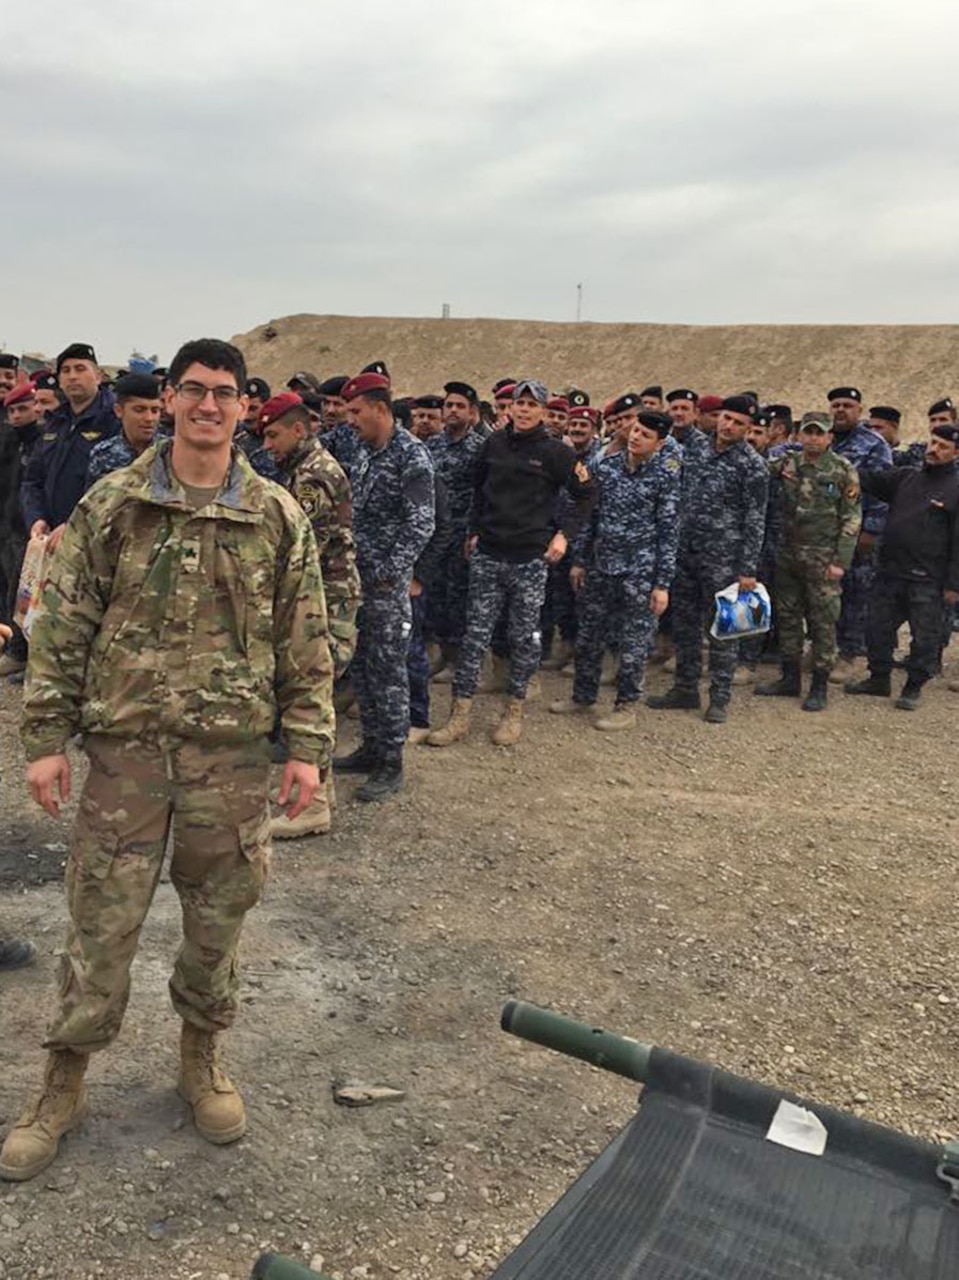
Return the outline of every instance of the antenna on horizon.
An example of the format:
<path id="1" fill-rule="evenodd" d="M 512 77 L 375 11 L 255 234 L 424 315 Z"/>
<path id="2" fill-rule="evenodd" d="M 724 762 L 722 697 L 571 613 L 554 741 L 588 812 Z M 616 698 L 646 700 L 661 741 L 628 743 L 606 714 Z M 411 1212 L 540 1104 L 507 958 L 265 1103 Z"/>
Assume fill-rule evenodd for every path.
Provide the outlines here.
<path id="1" fill-rule="evenodd" d="M 578 324 L 581 320 L 583 293 L 583 283 L 578 283 L 576 287 L 577 292 L 576 311 L 576 321 Z"/>
<path id="2" fill-rule="evenodd" d="M 448 320 L 450 317 L 450 304 L 447 302 L 443 302 L 442 307 L 441 318 L 444 320 Z"/>

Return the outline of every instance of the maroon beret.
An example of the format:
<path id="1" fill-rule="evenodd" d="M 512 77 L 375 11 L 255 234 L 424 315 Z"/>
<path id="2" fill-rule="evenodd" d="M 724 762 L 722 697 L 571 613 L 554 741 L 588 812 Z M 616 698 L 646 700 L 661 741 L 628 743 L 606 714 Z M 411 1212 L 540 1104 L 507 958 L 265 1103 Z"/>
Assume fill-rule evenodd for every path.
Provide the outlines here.
<path id="1" fill-rule="evenodd" d="M 593 407 L 585 405 L 578 405 L 572 407 L 569 412 L 569 422 L 587 421 L 596 426 L 599 415 L 599 410 Z"/>
<path id="2" fill-rule="evenodd" d="M 36 387 L 32 381 L 26 381 L 18 384 L 10 391 L 5 396 L 3 400 L 3 407 L 8 408 L 12 406 L 29 400 L 33 398 L 36 391 Z"/>
<path id="3" fill-rule="evenodd" d="M 363 372 L 358 375 L 349 379 L 340 392 L 341 398 L 348 401 L 373 391 L 390 391 L 391 385 L 389 378 L 374 372 Z"/>
<path id="4" fill-rule="evenodd" d="M 550 410 L 568 413 L 570 408 L 568 400 L 564 397 L 560 396 L 549 399 L 546 407 Z"/>
<path id="5" fill-rule="evenodd" d="M 701 412 L 710 413 L 719 411 L 722 407 L 722 397 L 715 395 L 705 395 L 699 397 L 698 403 L 698 407 Z"/>
<path id="6" fill-rule="evenodd" d="M 257 417 L 257 429 L 262 432 L 267 426 L 276 421 L 295 408 L 303 406 L 303 399 L 298 393 L 287 391 L 271 397 L 261 408 Z"/>

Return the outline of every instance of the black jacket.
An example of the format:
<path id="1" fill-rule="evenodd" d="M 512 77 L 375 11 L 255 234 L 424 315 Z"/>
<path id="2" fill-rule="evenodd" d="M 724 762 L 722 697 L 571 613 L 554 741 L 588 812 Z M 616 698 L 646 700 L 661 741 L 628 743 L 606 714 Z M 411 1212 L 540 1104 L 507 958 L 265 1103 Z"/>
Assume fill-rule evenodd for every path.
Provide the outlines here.
<path id="1" fill-rule="evenodd" d="M 943 588 L 959 591 L 959 474 L 950 466 L 924 467 L 920 469 L 897 467 L 860 473 L 863 490 L 890 505 L 878 553 L 879 568 L 887 574 L 919 581 L 933 581 Z"/>
<path id="2" fill-rule="evenodd" d="M 24 520 L 28 531 L 37 520 L 44 520 L 53 529 L 66 522 L 84 492 L 90 451 L 100 441 L 118 434 L 119 426 L 114 410 L 113 392 L 101 387 L 91 404 L 75 419 L 68 403 L 63 405 L 51 415 L 43 426 L 39 442 L 32 455 L 21 488 L 21 501 Z"/>
<path id="3" fill-rule="evenodd" d="M 20 501 L 20 492 L 23 476 L 38 442 L 39 430 L 36 425 L 16 427 L 4 421 L 0 426 L 0 538 L 22 542 L 26 535 Z"/>
<path id="4" fill-rule="evenodd" d="M 438 472 L 434 472 L 435 522 L 434 532 L 422 552 L 414 567 L 413 577 L 424 585 L 427 590 L 435 586 L 448 552 L 453 534 L 447 490 L 447 486 Z M 458 552 L 462 555 L 462 547 Z"/>
<path id="5" fill-rule="evenodd" d="M 571 448 L 550 435 L 544 425 L 525 432 L 518 432 L 510 425 L 488 437 L 477 459 L 469 532 L 478 536 L 478 549 L 496 559 L 519 564 L 542 556 L 555 533 L 557 495 L 564 487 L 575 501 L 560 521 L 560 530 L 571 543 L 589 514 L 594 487 L 586 468 Z"/>

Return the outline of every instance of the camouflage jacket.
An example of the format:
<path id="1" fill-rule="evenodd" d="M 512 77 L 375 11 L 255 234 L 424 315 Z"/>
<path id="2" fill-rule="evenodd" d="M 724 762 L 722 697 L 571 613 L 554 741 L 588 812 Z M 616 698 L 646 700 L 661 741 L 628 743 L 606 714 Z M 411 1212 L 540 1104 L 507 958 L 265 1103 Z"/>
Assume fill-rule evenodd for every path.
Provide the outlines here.
<path id="1" fill-rule="evenodd" d="M 94 445 L 90 453 L 87 468 L 85 488 L 88 489 L 98 480 L 111 472 L 130 465 L 139 456 L 121 430 L 119 434 Z"/>
<path id="2" fill-rule="evenodd" d="M 278 709 L 292 759 L 326 765 L 333 741 L 332 677 L 325 602 L 316 546 L 305 516 L 289 494 L 255 474 L 237 450 L 218 498 L 198 511 L 190 507 L 170 468 L 171 442 L 164 440 L 147 450 L 133 465 L 104 478 L 78 502 L 52 564 L 41 613 L 34 626 L 21 730 L 29 761 L 62 752 L 74 733 L 103 734 L 164 745 L 192 739 L 213 747 L 267 739 Z"/>
<path id="3" fill-rule="evenodd" d="M 352 504 L 350 484 L 342 468 L 316 438 L 308 438 L 281 463 L 281 478 L 310 521 L 317 542 L 327 604 L 331 650 L 337 675 L 344 674 L 352 657 L 356 641 L 355 621 L 360 597 L 360 583 L 352 530 Z"/>
<path id="4" fill-rule="evenodd" d="M 828 562 L 850 568 L 863 521 L 859 479 L 854 465 L 830 450 L 815 459 L 807 459 L 802 452 L 789 451 L 769 460 L 768 465 L 772 478 L 770 521 L 773 528 L 772 538 L 780 553 L 818 555 Z"/>
<path id="5" fill-rule="evenodd" d="M 474 430 L 468 430 L 462 438 L 456 440 L 445 430 L 430 439 L 428 446 L 436 471 L 444 480 L 448 497 L 450 518 L 455 532 L 464 536 L 468 524 L 474 489 L 474 476 L 478 457 L 483 448 L 484 439 Z"/>
<path id="6" fill-rule="evenodd" d="M 764 534 L 768 488 L 767 465 L 746 442 L 738 442 L 721 451 L 708 441 L 701 453 L 691 453 L 688 440 L 684 447 L 682 494 L 683 498 L 680 543 L 681 555 L 708 562 L 731 578 L 756 575 Z"/>
<path id="7" fill-rule="evenodd" d="M 245 426 L 240 426 L 234 434 L 234 444 L 245 456 L 256 473 L 264 478 L 283 483 L 278 466 L 271 452 L 265 446 L 260 435 Z"/>
<path id="8" fill-rule="evenodd" d="M 407 583 L 411 580 L 414 566 L 433 535 L 435 527 L 435 505 L 432 461 L 426 447 L 405 430 L 396 427 L 383 447 L 374 451 L 362 447 L 352 475 L 354 511 L 353 524 L 359 570 L 364 586 Z"/>
<path id="9" fill-rule="evenodd" d="M 603 459 L 592 469 L 598 494 L 585 530 L 578 538 L 573 561 L 606 574 L 636 578 L 650 590 L 656 587 L 669 589 L 675 572 L 679 526 L 678 518 L 681 486 L 681 461 L 674 451 L 661 450 L 644 463 L 631 470 L 627 465 L 627 454 L 622 452 Z"/>
<path id="10" fill-rule="evenodd" d="M 321 439 L 324 446 L 337 461 L 353 484 L 353 469 L 358 460 L 362 446 L 359 437 L 349 422 L 344 421 L 337 423 L 331 428 L 323 433 Z"/>
<path id="11" fill-rule="evenodd" d="M 848 431 L 834 433 L 832 450 L 849 461 L 858 471 L 882 469 L 892 465 L 892 453 L 888 444 L 881 435 L 861 422 Z M 887 506 L 872 495 L 862 495 L 862 532 L 876 535 L 881 534 L 885 521 Z"/>

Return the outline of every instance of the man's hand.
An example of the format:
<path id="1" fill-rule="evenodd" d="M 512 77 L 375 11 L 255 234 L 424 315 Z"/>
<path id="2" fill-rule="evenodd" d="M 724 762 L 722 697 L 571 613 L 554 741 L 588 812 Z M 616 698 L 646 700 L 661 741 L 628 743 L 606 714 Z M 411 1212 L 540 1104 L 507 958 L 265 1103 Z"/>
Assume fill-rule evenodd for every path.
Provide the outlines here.
<path id="1" fill-rule="evenodd" d="M 12 629 L 5 624 L 0 623 L 0 653 L 2 653 L 7 641 L 12 638 Z"/>
<path id="2" fill-rule="evenodd" d="M 478 535 L 472 535 L 467 537 L 464 545 L 463 552 L 464 558 L 468 560 L 475 549 L 478 541 Z"/>
<path id="3" fill-rule="evenodd" d="M 51 553 L 56 551 L 63 536 L 65 528 L 65 524 L 61 524 L 54 529 L 49 535 L 47 543 L 47 551 Z"/>
<path id="4" fill-rule="evenodd" d="M 411 598 L 419 597 L 423 591 L 423 587 L 421 582 L 414 578 L 413 578 L 410 585 L 409 594 Z"/>
<path id="5" fill-rule="evenodd" d="M 551 540 L 544 555 L 547 563 L 552 565 L 560 562 L 566 553 L 568 545 L 566 537 L 561 531 L 557 531 Z"/>
<path id="6" fill-rule="evenodd" d="M 739 576 L 738 581 L 739 590 L 742 592 L 747 592 L 755 590 L 757 585 L 757 578 L 749 576 Z"/>
<path id="7" fill-rule="evenodd" d="M 50 532 L 50 528 L 47 522 L 41 519 L 34 522 L 31 526 L 29 532 L 29 538 L 32 539 L 47 536 Z"/>
<path id="8" fill-rule="evenodd" d="M 650 605 L 653 615 L 657 618 L 662 617 L 669 605 L 669 593 L 666 589 L 660 588 L 655 588 L 652 592 L 650 598 Z"/>
<path id="9" fill-rule="evenodd" d="M 843 567 L 834 563 L 832 563 L 827 566 L 825 575 L 828 582 L 839 582 L 844 577 L 845 571 Z"/>
<path id="10" fill-rule="evenodd" d="M 69 801 L 71 788 L 71 772 L 69 762 L 65 754 L 57 754 L 41 758 L 29 764 L 27 770 L 27 783 L 33 800 L 55 819 L 60 817 L 60 804 Z"/>
<path id="11" fill-rule="evenodd" d="M 579 592 L 582 588 L 585 582 L 586 576 L 586 569 L 582 566 L 573 566 L 570 571 L 569 578 L 571 587 L 574 592 Z"/>
<path id="12" fill-rule="evenodd" d="M 286 809 L 286 817 L 292 821 L 310 806 L 325 776 L 325 770 L 322 777 L 318 766 L 290 759 L 285 765 L 277 801 L 279 807 L 284 807 L 291 801 Z M 296 800 L 291 799 L 296 789 Z"/>
<path id="13" fill-rule="evenodd" d="M 943 593 L 944 602 L 948 605 L 953 606 L 959 604 L 959 590 L 945 589 Z"/>

